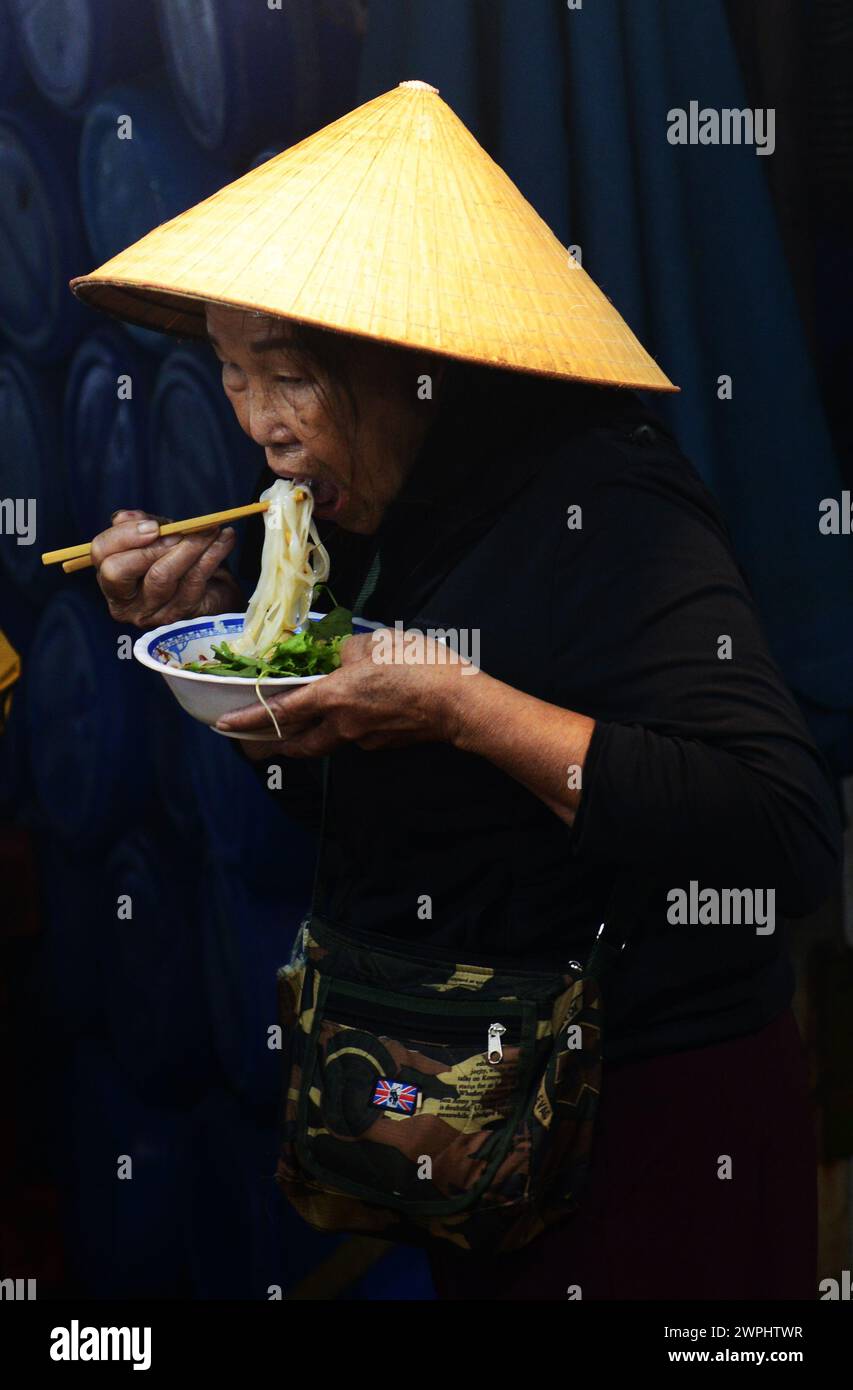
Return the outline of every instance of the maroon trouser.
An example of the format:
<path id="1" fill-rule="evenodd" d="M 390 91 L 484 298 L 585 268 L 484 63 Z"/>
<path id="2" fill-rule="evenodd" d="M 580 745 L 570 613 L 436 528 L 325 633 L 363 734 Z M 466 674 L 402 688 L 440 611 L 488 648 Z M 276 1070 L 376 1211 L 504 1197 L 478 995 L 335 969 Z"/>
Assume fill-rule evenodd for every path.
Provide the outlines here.
<path id="1" fill-rule="evenodd" d="M 757 1033 L 715 1045 L 605 1067 L 588 1184 L 580 1210 L 514 1254 L 489 1257 L 466 1255 L 448 1246 L 430 1257 L 438 1297 L 446 1299 L 568 1299 L 571 1286 L 579 1286 L 582 1299 L 817 1299 L 816 1152 L 814 1116 L 803 1047 L 790 1009 Z"/>

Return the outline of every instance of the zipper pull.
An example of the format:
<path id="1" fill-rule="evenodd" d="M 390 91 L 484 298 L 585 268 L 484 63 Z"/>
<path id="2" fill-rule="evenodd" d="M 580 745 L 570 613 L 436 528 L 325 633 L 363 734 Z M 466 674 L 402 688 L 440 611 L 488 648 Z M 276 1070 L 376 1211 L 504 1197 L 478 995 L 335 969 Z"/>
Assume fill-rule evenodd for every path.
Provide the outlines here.
<path id="1" fill-rule="evenodd" d="M 493 1064 L 497 1064 L 501 1061 L 503 1054 L 503 1050 L 501 1040 L 501 1035 L 506 1032 L 505 1026 L 499 1023 L 494 1023 L 489 1026 L 488 1033 L 487 1051 L 488 1061 Z"/>

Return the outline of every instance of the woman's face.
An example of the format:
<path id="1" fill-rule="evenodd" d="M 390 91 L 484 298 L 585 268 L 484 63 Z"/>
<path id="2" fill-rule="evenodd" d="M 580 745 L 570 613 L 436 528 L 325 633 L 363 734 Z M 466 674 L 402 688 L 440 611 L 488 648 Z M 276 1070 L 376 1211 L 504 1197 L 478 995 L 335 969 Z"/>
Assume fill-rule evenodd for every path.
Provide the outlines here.
<path id="1" fill-rule="evenodd" d="M 316 516 L 334 520 L 346 530 L 369 533 L 376 529 L 387 506 L 399 490 L 417 452 L 432 413 L 434 401 L 420 399 L 419 380 L 424 372 L 431 373 L 436 396 L 443 365 L 414 352 L 394 353 L 368 340 L 346 339 L 348 375 L 360 416 L 356 451 L 328 410 L 316 377 L 305 376 L 305 367 L 287 346 L 291 331 L 287 320 L 213 304 L 206 311 L 208 334 L 222 365 L 222 385 L 244 431 L 265 450 L 268 466 L 278 477 L 312 480 Z M 321 387 L 331 388 L 329 379 L 320 379 Z"/>

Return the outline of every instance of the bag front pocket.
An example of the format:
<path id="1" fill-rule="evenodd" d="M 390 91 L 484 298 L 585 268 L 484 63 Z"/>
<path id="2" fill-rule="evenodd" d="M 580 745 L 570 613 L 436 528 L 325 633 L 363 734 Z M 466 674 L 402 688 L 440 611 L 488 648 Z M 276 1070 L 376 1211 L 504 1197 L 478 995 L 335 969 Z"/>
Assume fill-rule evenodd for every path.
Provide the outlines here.
<path id="1" fill-rule="evenodd" d="M 419 1215 L 442 1215 L 465 1209 L 486 1189 L 511 1144 L 525 1106 L 537 1057 L 535 1005 L 516 999 L 450 1003 L 396 995 L 326 977 L 321 980 L 304 1059 L 296 1128 L 296 1144 L 300 1167 L 313 1178 L 347 1194 Z"/>

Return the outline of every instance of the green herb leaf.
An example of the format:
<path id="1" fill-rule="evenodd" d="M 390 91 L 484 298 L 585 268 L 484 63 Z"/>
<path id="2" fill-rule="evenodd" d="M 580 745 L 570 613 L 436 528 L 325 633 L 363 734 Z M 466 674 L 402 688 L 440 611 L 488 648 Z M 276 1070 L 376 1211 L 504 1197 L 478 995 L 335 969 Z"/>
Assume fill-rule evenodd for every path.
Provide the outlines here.
<path id="1" fill-rule="evenodd" d="M 340 646 L 352 633 L 352 615 L 348 609 L 338 606 L 318 621 L 307 624 L 301 632 L 293 634 L 276 644 L 259 657 L 244 656 L 233 652 L 227 642 L 213 643 L 213 649 L 217 662 L 189 662 L 183 669 L 214 675 L 237 676 L 255 680 L 269 677 L 302 676 L 328 674 L 341 666 Z"/>
<path id="2" fill-rule="evenodd" d="M 312 623 L 311 630 L 315 636 L 326 639 L 341 636 L 347 636 L 352 634 L 352 614 L 350 610 L 340 606 L 336 606 L 320 620 Z"/>

